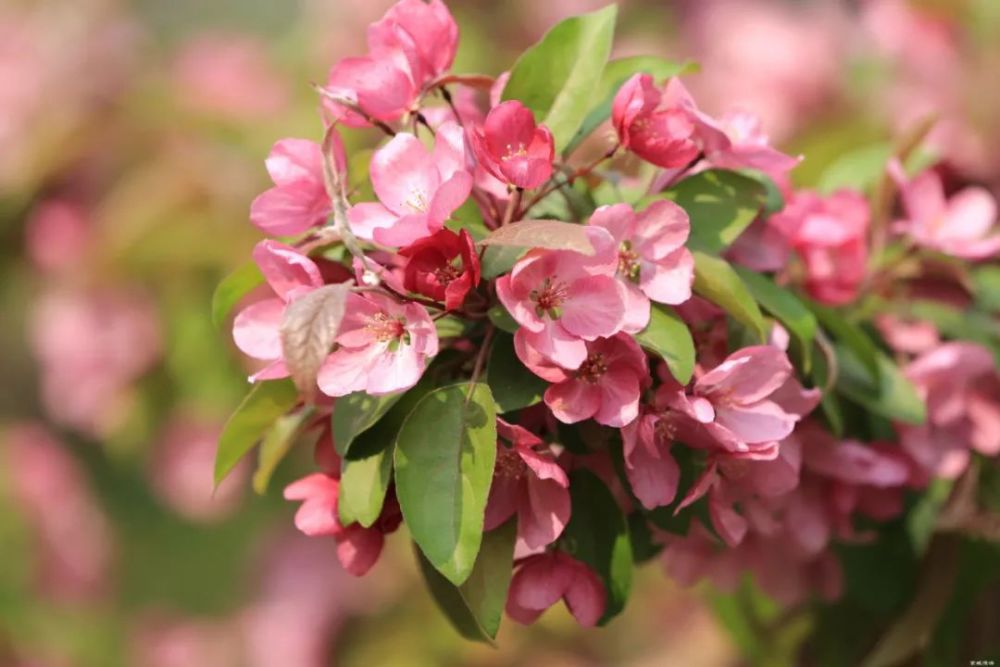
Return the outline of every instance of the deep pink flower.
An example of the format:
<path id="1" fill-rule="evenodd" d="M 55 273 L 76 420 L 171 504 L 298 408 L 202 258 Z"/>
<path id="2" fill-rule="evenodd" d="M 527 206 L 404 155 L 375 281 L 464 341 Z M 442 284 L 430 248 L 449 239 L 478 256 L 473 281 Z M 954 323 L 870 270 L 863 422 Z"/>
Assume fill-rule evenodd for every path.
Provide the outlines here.
<path id="1" fill-rule="evenodd" d="M 926 170 L 911 180 L 907 178 L 897 159 L 890 164 L 890 172 L 898 183 L 907 218 L 896 223 L 896 229 L 909 235 L 920 245 L 957 257 L 974 260 L 987 258 L 1000 253 L 1000 231 L 993 232 L 997 218 L 997 200 L 989 191 L 980 187 L 968 187 L 946 199 L 942 178 L 933 170 Z"/>
<path id="2" fill-rule="evenodd" d="M 647 509 L 670 504 L 676 495 L 680 472 L 677 464 L 670 452 L 673 442 L 666 427 L 667 423 L 655 414 L 649 413 L 643 415 L 622 429 L 623 451 L 626 474 L 634 494 Z"/>
<path id="3" fill-rule="evenodd" d="M 637 213 L 628 204 L 604 205 L 595 211 L 588 224 L 608 230 L 613 243 L 597 250 L 614 255 L 617 261 L 617 277 L 625 285 L 628 296 L 625 331 L 634 334 L 646 327 L 649 319 L 649 300 L 675 305 L 690 299 L 694 273 L 694 258 L 684 245 L 690 232 L 690 222 L 687 214 L 680 206 L 668 201 L 656 201 L 643 211 Z"/>
<path id="4" fill-rule="evenodd" d="M 956 477 L 967 468 L 970 458 L 970 449 L 986 456 L 997 456 L 1000 452 L 1000 379 L 991 350 L 977 344 L 965 342 L 950 342 L 942 344 L 920 356 L 906 367 L 905 374 L 916 386 L 927 404 L 928 418 L 924 426 L 900 426 L 902 446 L 928 474 L 952 478 Z"/>
<path id="5" fill-rule="evenodd" d="M 512 100 L 500 104 L 491 109 L 481 129 L 474 129 L 468 133 L 477 162 L 494 177 L 507 184 L 524 189 L 536 188 L 545 183 L 551 176 L 554 156 L 554 140 L 548 128 L 543 125 L 537 125 L 532 112 L 520 102 Z"/>
<path id="6" fill-rule="evenodd" d="M 527 557 L 520 562 L 511 582 L 506 607 L 507 614 L 519 623 L 531 624 L 546 610 L 561 599 L 580 624 L 585 627 L 592 627 L 599 621 L 604 612 L 606 601 L 606 593 L 603 583 L 587 565 L 560 551 L 555 551 Z"/>
<path id="7" fill-rule="evenodd" d="M 804 261 L 806 272 L 806 290 L 817 300 L 833 305 L 839 305 L 852 301 L 865 277 L 868 257 L 867 236 L 870 215 L 868 203 L 860 193 L 850 190 L 842 190 L 825 197 L 806 191 L 798 192 L 788 200 L 785 209 L 770 218 L 770 223 L 780 230 Z"/>
<path id="8" fill-rule="evenodd" d="M 369 123 L 365 116 L 383 122 L 395 121 L 413 109 L 419 97 L 419 86 L 414 82 L 406 52 L 414 53 L 412 42 L 401 29 L 395 28 L 391 32 L 397 41 L 408 42 L 407 47 L 399 45 L 390 52 L 384 45 L 379 56 L 354 57 L 342 59 L 332 67 L 329 73 L 325 90 L 324 105 L 334 121 L 350 127 L 367 127 Z M 365 115 L 360 114 L 331 98 L 341 99 L 360 109 Z"/>
<path id="9" fill-rule="evenodd" d="M 50 199 L 40 203 L 32 212 L 25 227 L 25 237 L 27 254 L 38 269 L 48 272 L 59 272 L 72 269 L 84 257 L 90 242 L 89 235 L 90 222 L 88 213 L 82 205 L 74 201 L 59 199 Z"/>
<path id="10" fill-rule="evenodd" d="M 281 236 L 297 235 L 324 223 L 331 210 L 331 203 L 324 184 L 322 151 L 320 146 L 314 142 L 303 139 L 284 139 L 275 143 L 266 161 L 266 167 L 275 185 L 254 199 L 251 205 L 250 220 L 266 234 Z M 339 134 L 334 132 L 333 148 L 334 168 L 346 173 L 346 155 Z"/>
<path id="11" fill-rule="evenodd" d="M 264 240 L 257 244 L 253 252 L 253 257 L 273 292 L 272 296 L 250 304 L 237 314 L 233 323 L 233 339 L 239 349 L 252 358 L 267 362 L 267 366 L 251 377 L 251 381 L 287 377 L 288 373 L 283 361 L 280 337 L 280 327 L 287 305 L 303 294 L 322 286 L 324 282 L 319 269 L 313 261 L 290 246 L 271 240 Z"/>
<path id="12" fill-rule="evenodd" d="M 399 254 L 408 258 L 404 271 L 404 284 L 406 289 L 445 303 L 446 310 L 454 310 L 461 307 L 468 292 L 480 282 L 480 261 L 471 236 L 464 228 L 459 235 L 445 228 L 430 236 L 419 240 L 400 250 Z"/>
<path id="13" fill-rule="evenodd" d="M 365 294 L 352 293 L 348 295 L 346 312 L 336 339 L 337 347 L 324 363 L 318 375 L 318 384 L 322 392 L 330 396 L 341 396 L 357 391 L 364 391 L 372 395 L 384 395 L 406 390 L 416 384 L 425 369 L 427 357 L 437 355 L 438 341 L 435 327 L 424 307 L 415 303 L 402 304 L 390 297 L 379 293 L 370 292 Z"/>
<path id="14" fill-rule="evenodd" d="M 344 526 L 339 522 L 338 509 L 339 481 L 336 477 L 323 473 L 313 473 L 285 487 L 284 496 L 286 500 L 299 500 L 303 502 L 295 516 L 295 526 L 307 536 L 332 536 L 336 540 L 338 558 L 345 570 L 356 576 L 363 576 L 378 561 L 384 542 L 384 535 L 395 531 L 401 520 L 401 515 L 394 495 L 387 497 L 382 513 L 376 523 L 367 529 L 356 523 Z"/>
<path id="15" fill-rule="evenodd" d="M 528 549 L 534 550 L 552 543 L 560 536 L 570 517 L 569 480 L 550 452 L 544 449 L 535 449 L 545 444 L 536 436 L 525 428 L 497 419 L 498 438 L 510 443 L 510 447 L 498 441 L 496 465 L 485 515 L 484 530 L 492 530 L 505 522 L 516 513 L 518 540 Z"/>
<path id="16" fill-rule="evenodd" d="M 564 379 L 551 385 L 544 394 L 544 401 L 556 418 L 565 423 L 575 423 L 591 418 L 604 425 L 621 428 L 637 417 L 639 400 L 642 388 L 649 382 L 649 370 L 645 354 L 632 337 L 621 332 L 610 338 L 600 338 L 586 343 L 587 357 L 575 371 L 564 371 Z"/>
<path id="17" fill-rule="evenodd" d="M 381 20 L 368 27 L 368 44 L 373 53 L 382 53 L 384 48 L 395 49 L 399 41 L 398 31 L 403 30 L 410 40 L 412 52 L 407 54 L 416 83 L 422 85 L 430 78 L 439 76 L 450 68 L 454 60 L 458 45 L 459 29 L 447 7 L 441 0 L 401 0 L 387 10 Z"/>
<path id="18" fill-rule="evenodd" d="M 400 132 L 374 155 L 370 169 L 372 184 L 380 203 L 363 203 L 350 207 L 347 218 L 357 237 L 393 246 L 404 246 L 441 230 L 445 221 L 468 197 L 472 187 L 472 176 L 466 169 L 466 155 L 463 131 L 456 123 L 448 122 L 439 127 L 433 152 L 428 151 L 414 135 Z"/>
<path id="19" fill-rule="evenodd" d="M 627 295 L 624 287 L 613 275 L 618 263 L 599 256 L 589 257 L 578 252 L 537 249 L 531 251 L 516 264 L 511 273 L 496 280 L 497 296 L 521 327 L 514 337 L 519 350 L 531 350 L 565 369 L 577 369 L 588 356 L 585 342 L 614 335 L 623 327 Z M 587 227 L 588 232 L 598 248 L 612 243 L 606 231 L 597 227 Z M 529 363 L 522 354 L 522 362 Z"/>

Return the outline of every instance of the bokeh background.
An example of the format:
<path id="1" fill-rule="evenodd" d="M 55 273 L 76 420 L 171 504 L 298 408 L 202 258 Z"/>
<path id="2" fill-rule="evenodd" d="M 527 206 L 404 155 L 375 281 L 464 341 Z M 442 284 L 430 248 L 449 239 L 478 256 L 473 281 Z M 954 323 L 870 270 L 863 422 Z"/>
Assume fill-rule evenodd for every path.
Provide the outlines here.
<path id="1" fill-rule="evenodd" d="M 304 538 L 295 531 L 280 487 L 309 467 L 310 451 L 292 452 L 264 493 L 254 493 L 250 461 L 212 497 L 211 474 L 215 440 L 226 417 L 246 390 L 246 372 L 225 331 L 215 330 L 208 315 L 211 292 L 220 278 L 245 260 L 259 233 L 248 223 L 248 202 L 268 185 L 263 161 L 273 140 L 287 136 L 320 137 L 317 98 L 308 83 L 321 80 L 336 59 L 364 51 L 364 28 L 391 4 L 386 0 L 0 0 L 0 665 L 7 667 L 325 667 L 329 665 L 743 665 L 736 644 L 712 612 L 726 610 L 712 589 L 681 590 L 667 581 L 655 561 L 642 570 L 630 608 L 604 631 L 581 631 L 560 608 L 529 629 L 506 622 L 496 649 L 463 643 L 438 614 L 418 578 L 406 534 L 392 536 L 387 553 L 368 577 L 357 581 L 339 569 L 332 540 Z M 931 111 L 939 115 L 930 143 L 955 178 L 1000 190 L 1000 2 L 990 0 L 622 0 L 615 54 L 653 53 L 700 61 L 703 70 L 687 83 L 710 114 L 740 105 L 759 114 L 776 145 L 808 156 L 795 175 L 802 185 L 832 178 L 849 183 L 867 154 L 877 169 L 891 137 Z M 463 32 L 455 71 L 497 74 L 559 18 L 604 6 L 608 0 L 453 0 L 449 4 Z M 354 149 L 374 137 L 348 136 Z M 788 655 L 801 633 L 791 628 Z"/>

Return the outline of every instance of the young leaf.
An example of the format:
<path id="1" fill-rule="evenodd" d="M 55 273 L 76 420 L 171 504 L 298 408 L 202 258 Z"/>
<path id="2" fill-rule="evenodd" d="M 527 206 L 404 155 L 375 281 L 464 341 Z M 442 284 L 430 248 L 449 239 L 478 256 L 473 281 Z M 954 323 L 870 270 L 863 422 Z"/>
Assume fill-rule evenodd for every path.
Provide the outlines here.
<path id="1" fill-rule="evenodd" d="M 623 610 L 631 589 L 633 558 L 626 519 L 608 488 L 598 477 L 588 470 L 581 468 L 572 473 L 570 487 L 572 507 L 571 518 L 559 542 L 569 554 L 593 568 L 605 585 L 607 596 L 606 608 L 600 624 L 604 624 Z"/>
<path id="2" fill-rule="evenodd" d="M 294 382 L 308 402 L 315 392 L 317 375 L 322 364 L 330 352 L 342 321 L 350 288 L 349 283 L 339 283 L 325 286 L 312 291 L 295 300 L 286 307 L 280 329 L 281 344 L 284 361 Z"/>
<path id="3" fill-rule="evenodd" d="M 554 250 L 571 250 L 587 255 L 593 255 L 595 251 L 586 233 L 587 227 L 579 224 L 553 220 L 525 220 L 500 227 L 478 243 L 483 246 L 510 246 L 522 248 L 542 248 Z"/>
<path id="4" fill-rule="evenodd" d="M 249 262 L 236 269 L 224 278 L 215 289 L 212 299 L 212 323 L 218 329 L 222 329 L 230 313 L 240 300 L 256 287 L 264 282 L 264 278 L 255 262 Z"/>
<path id="5" fill-rule="evenodd" d="M 591 98 L 598 101 L 588 112 L 582 124 L 569 143 L 563 150 L 563 155 L 569 155 L 581 142 L 610 117 L 614 98 L 619 89 L 629 78 L 638 73 L 646 73 L 651 75 L 657 80 L 663 80 L 672 77 L 695 72 L 699 69 L 696 63 L 689 61 L 678 63 L 655 56 L 634 56 L 609 61 L 602 74 L 599 86 Z"/>
<path id="6" fill-rule="evenodd" d="M 696 293 L 722 308 L 736 320 L 750 328 L 762 342 L 767 339 L 768 331 L 757 303 L 739 276 L 728 262 L 700 251 L 694 251 L 695 265 L 695 279 L 693 288 Z"/>
<path id="7" fill-rule="evenodd" d="M 520 325 L 513 318 L 503 305 L 498 303 L 490 308 L 487 312 L 490 322 L 502 331 L 512 334 L 516 333 Z"/>
<path id="8" fill-rule="evenodd" d="M 809 372 L 811 365 L 813 345 L 818 325 L 815 316 L 793 293 L 777 285 L 769 278 L 742 267 L 734 267 L 737 273 L 761 306 L 779 320 L 797 340 L 801 348 L 804 371 Z"/>
<path id="9" fill-rule="evenodd" d="M 492 643 L 499 628 L 513 569 L 513 557 L 516 534 L 516 521 L 512 519 L 496 529 L 484 534 L 481 548 L 472 572 L 465 583 L 457 587 L 436 571 L 419 549 L 415 549 L 420 567 L 434 599 L 459 633 L 470 640 Z"/>
<path id="10" fill-rule="evenodd" d="M 519 100 L 535 113 L 535 117 L 551 129 L 557 151 L 561 151 L 570 141 L 580 126 L 593 100 L 594 90 L 600 83 L 603 70 L 610 54 L 617 11 L 616 4 L 610 4 L 601 10 L 567 19 L 554 26 L 540 41 L 521 55 L 512 67 L 510 78 L 503 92 L 503 100 Z"/>
<path id="11" fill-rule="evenodd" d="M 489 385 L 497 405 L 497 411 L 502 414 L 533 405 L 541 401 L 547 383 L 528 370 L 516 356 L 513 343 L 513 338 L 510 334 L 498 332 L 494 340 L 487 367 L 487 376 Z"/>
<path id="12" fill-rule="evenodd" d="M 302 428 L 313 414 L 313 409 L 302 409 L 298 413 L 285 415 L 278 419 L 263 438 L 258 451 L 258 465 L 252 479 L 252 485 L 255 492 L 261 495 L 266 493 L 272 476 L 277 467 L 295 443 Z"/>
<path id="13" fill-rule="evenodd" d="M 839 373 L 836 386 L 840 393 L 870 411 L 887 418 L 909 424 L 922 425 L 926 419 L 926 407 L 917 390 L 894 363 L 884 353 L 876 352 L 877 380 L 873 381 L 852 348 L 845 345 L 836 345 Z"/>
<path id="14" fill-rule="evenodd" d="M 401 428 L 395 453 L 396 491 L 404 518 L 413 538 L 436 569 L 455 585 L 461 585 L 471 573 L 481 543 L 485 506 L 491 483 L 496 453 L 496 408 L 488 385 L 461 383 L 432 391 L 420 400 Z"/>
<path id="15" fill-rule="evenodd" d="M 375 425 L 404 394 L 394 394 L 383 396 L 371 396 L 364 392 L 354 392 L 338 399 L 334 405 L 331 421 L 333 439 L 337 453 L 342 456 L 347 454 L 353 441 L 361 434 Z"/>
<path id="16" fill-rule="evenodd" d="M 486 247 L 481 260 L 481 275 L 484 280 L 490 280 L 511 271 L 518 260 L 527 252 L 528 248 L 523 247 L 494 245 Z"/>
<path id="17" fill-rule="evenodd" d="M 242 457 L 258 442 L 265 432 L 270 427 L 298 401 L 298 392 L 288 379 L 256 383 L 227 422 L 220 437 L 214 468 L 214 482 L 216 486 L 228 475 Z"/>
<path id="18" fill-rule="evenodd" d="M 707 170 L 686 178 L 662 195 L 678 204 L 688 213 L 691 223 L 691 246 L 713 254 L 721 252 L 735 241 L 764 208 L 767 201 L 767 191 L 760 181 L 732 171 L 722 170 Z"/>
<path id="19" fill-rule="evenodd" d="M 671 373 L 678 382 L 685 385 L 689 382 L 693 373 L 695 360 L 695 348 L 691 334 L 686 324 L 671 310 L 658 304 L 652 304 L 649 325 L 635 336 L 636 341 L 645 348 L 661 356 L 666 363 Z"/>

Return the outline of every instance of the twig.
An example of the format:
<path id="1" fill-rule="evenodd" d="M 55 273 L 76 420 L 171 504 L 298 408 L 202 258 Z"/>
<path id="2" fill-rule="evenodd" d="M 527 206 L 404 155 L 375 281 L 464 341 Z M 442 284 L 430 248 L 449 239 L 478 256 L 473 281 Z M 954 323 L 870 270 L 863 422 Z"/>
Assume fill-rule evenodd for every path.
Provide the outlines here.
<path id="1" fill-rule="evenodd" d="M 312 86 L 321 96 L 333 102 L 349 109 L 360 115 L 370 124 L 378 128 L 391 137 L 396 135 L 396 131 L 384 122 L 374 118 L 363 109 L 356 103 L 346 98 L 334 94 L 325 88 L 313 82 Z"/>
<path id="2" fill-rule="evenodd" d="M 466 399 L 466 406 L 470 400 L 474 387 L 482 373 L 485 362 L 496 328 L 491 322 L 486 329 L 482 345 L 477 355 L 472 374 L 469 381 Z"/>
<path id="3" fill-rule="evenodd" d="M 523 189 L 519 187 L 514 189 L 508 201 L 503 220 L 501 222 L 500 226 L 506 226 L 515 220 L 520 218 L 518 212 L 523 194 Z"/>
<path id="4" fill-rule="evenodd" d="M 541 190 L 533 196 L 523 208 L 522 215 L 526 213 L 537 204 L 553 192 L 566 186 L 570 186 L 574 183 L 576 179 L 586 176 L 593 172 L 601 163 L 613 157 L 619 148 L 619 144 L 615 144 L 611 149 L 586 165 L 577 169 L 566 177 L 565 181 L 560 182 L 554 179 L 549 185 Z"/>

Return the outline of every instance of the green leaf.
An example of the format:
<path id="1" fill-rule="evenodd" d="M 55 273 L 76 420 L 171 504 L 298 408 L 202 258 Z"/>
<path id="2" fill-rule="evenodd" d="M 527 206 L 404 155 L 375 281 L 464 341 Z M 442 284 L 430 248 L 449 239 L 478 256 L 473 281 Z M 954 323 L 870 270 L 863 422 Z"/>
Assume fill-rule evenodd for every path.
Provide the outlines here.
<path id="1" fill-rule="evenodd" d="M 497 405 L 497 411 L 502 414 L 540 403 L 547 386 L 546 382 L 527 369 L 516 356 L 512 335 L 505 333 L 498 333 L 494 340 L 487 367 L 487 380 Z"/>
<path id="2" fill-rule="evenodd" d="M 657 354 L 663 358 L 673 376 L 680 384 L 685 385 L 690 381 L 694 369 L 695 357 L 694 341 L 686 324 L 671 309 L 654 303 L 651 304 L 650 321 L 646 328 L 634 336 L 636 341 L 643 347 Z"/>
<path id="3" fill-rule="evenodd" d="M 451 315 L 446 315 L 435 320 L 434 324 L 439 338 L 455 338 L 464 336 L 475 326 L 474 322 Z"/>
<path id="4" fill-rule="evenodd" d="M 510 334 L 516 333 L 520 325 L 515 321 L 511 315 L 502 304 L 497 303 L 486 312 L 490 321 L 494 325 L 499 329 Z"/>
<path id="5" fill-rule="evenodd" d="M 510 78 L 503 92 L 503 100 L 521 100 L 554 135 L 556 152 L 560 152 L 569 143 L 586 116 L 610 54 L 617 11 L 615 3 L 597 11 L 566 19 L 555 26 L 537 43 L 522 54 L 512 67 Z"/>
<path id="6" fill-rule="evenodd" d="M 818 326 L 815 315 L 790 291 L 775 284 L 772 279 L 742 267 L 734 268 L 757 302 L 781 322 L 788 330 L 798 343 L 802 352 L 804 371 L 808 373 L 811 367 L 813 344 Z"/>
<path id="7" fill-rule="evenodd" d="M 356 521 L 365 527 L 369 527 L 379 518 L 391 477 L 394 448 L 401 426 L 420 400 L 433 389 L 433 381 L 426 374 L 417 385 L 401 395 L 397 395 L 398 399 L 384 415 L 374 425 L 357 435 L 342 460 L 341 476 L 338 507 L 341 523 L 346 526 Z"/>
<path id="8" fill-rule="evenodd" d="M 335 404 L 331 418 L 333 439 L 337 453 L 342 456 L 346 455 L 350 450 L 351 445 L 356 438 L 376 424 L 401 397 L 402 393 L 393 394 L 384 396 L 371 396 L 364 392 L 355 392 L 339 398 Z"/>
<path id="9" fill-rule="evenodd" d="M 214 467 L 214 482 L 216 486 L 229 474 L 239 461 L 260 439 L 268 429 L 284 414 L 298 402 L 299 394 L 290 380 L 278 380 L 256 383 L 227 422 L 220 437 Z"/>
<path id="10" fill-rule="evenodd" d="M 877 358 L 879 351 L 877 346 L 860 326 L 844 318 L 843 314 L 811 301 L 805 301 L 806 304 L 815 315 L 820 325 L 832 334 L 835 339 L 850 348 L 867 369 L 872 380 L 877 380 L 879 369 Z"/>
<path id="11" fill-rule="evenodd" d="M 315 411 L 307 408 L 293 414 L 284 415 L 277 420 L 264 437 L 260 445 L 258 453 L 258 465 L 252 479 L 252 485 L 256 493 L 262 495 L 266 493 L 272 476 L 277 467 L 295 443 L 302 428 L 312 416 Z"/>
<path id="12" fill-rule="evenodd" d="M 701 172 L 685 179 L 666 192 L 651 199 L 669 199 L 681 206 L 689 215 L 691 224 L 690 247 L 714 254 L 721 252 L 735 241 L 764 208 L 767 201 L 767 191 L 760 181 L 732 171 L 714 169 Z"/>
<path id="13" fill-rule="evenodd" d="M 451 218 L 447 221 L 445 226 L 452 231 L 457 233 L 464 229 L 469 232 L 474 241 L 478 241 L 489 234 L 489 230 L 486 226 L 480 209 L 474 198 L 470 197 L 465 203 L 452 213 Z"/>
<path id="14" fill-rule="evenodd" d="M 572 508 L 571 518 L 560 540 L 561 547 L 568 553 L 593 568 L 604 583 L 607 593 L 606 610 L 599 624 L 604 624 L 623 610 L 631 589 L 633 563 L 631 543 L 626 519 L 608 488 L 598 477 L 588 470 L 580 469 L 572 473 L 570 488 Z"/>
<path id="15" fill-rule="evenodd" d="M 484 280 L 490 280 L 511 271 L 518 260 L 527 252 L 529 248 L 521 247 L 488 246 L 482 254 L 481 265 L 481 275 Z"/>
<path id="16" fill-rule="evenodd" d="M 230 313 L 240 300 L 256 287 L 264 282 L 264 278 L 255 262 L 248 262 L 237 268 L 223 279 L 215 289 L 212 299 L 212 323 L 218 329 L 222 329 Z"/>
<path id="17" fill-rule="evenodd" d="M 623 84 L 636 73 L 646 73 L 652 75 L 657 81 L 698 71 L 698 65 L 690 61 L 679 63 L 654 56 L 634 56 L 609 61 L 604 69 L 596 93 L 591 97 L 599 102 L 591 107 L 581 126 L 567 146 L 563 150 L 563 155 L 568 155 L 588 136 L 604 122 L 610 118 L 615 95 Z"/>
<path id="18" fill-rule="evenodd" d="M 742 168 L 735 171 L 738 173 L 760 183 L 764 187 L 765 195 L 764 212 L 770 214 L 779 212 L 785 208 L 785 201 L 784 196 L 780 188 L 777 184 L 770 176 L 763 172 L 750 168 Z"/>
<path id="19" fill-rule="evenodd" d="M 512 577 L 514 547 L 516 536 L 516 521 L 512 519 L 498 528 L 483 535 L 483 542 L 473 570 L 466 582 L 457 587 L 437 572 L 419 549 L 415 549 L 420 567 L 433 597 L 446 616 L 461 635 L 471 640 L 492 643 L 499 628 L 510 582 Z"/>
<path id="20" fill-rule="evenodd" d="M 1000 266 L 984 266 L 975 270 L 973 274 L 975 289 L 975 296 L 977 304 L 983 309 L 990 312 L 1000 312 Z"/>
<path id="21" fill-rule="evenodd" d="M 893 362 L 881 352 L 876 352 L 877 380 L 872 380 L 866 369 L 851 347 L 844 345 L 836 345 L 839 370 L 836 386 L 838 391 L 867 410 L 892 420 L 917 425 L 923 424 L 926 419 L 926 407 L 916 389 Z"/>
<path id="22" fill-rule="evenodd" d="M 399 434 L 395 454 L 396 488 L 403 516 L 413 538 L 436 569 L 455 585 L 461 585 L 471 573 L 482 538 L 484 512 L 491 482 L 496 453 L 496 407 L 488 385 L 462 383 L 433 391 L 422 398 L 404 422 Z"/>
<path id="23" fill-rule="evenodd" d="M 887 142 L 863 147 L 846 152 L 828 166 L 819 177 L 817 188 L 821 193 L 828 194 L 840 189 L 847 188 L 863 191 L 873 188 L 882 176 L 887 162 L 893 153 L 892 148 Z"/>
<path id="24" fill-rule="evenodd" d="M 693 251 L 695 262 L 695 278 L 693 288 L 696 293 L 722 308 L 737 321 L 745 325 L 756 334 L 761 342 L 767 340 L 768 330 L 756 301 L 742 280 L 729 263 L 722 259 L 699 251 Z"/>

